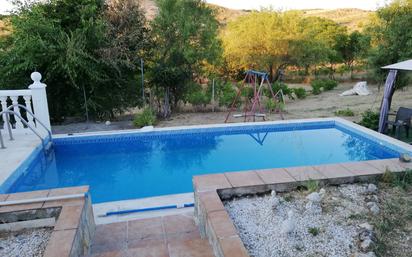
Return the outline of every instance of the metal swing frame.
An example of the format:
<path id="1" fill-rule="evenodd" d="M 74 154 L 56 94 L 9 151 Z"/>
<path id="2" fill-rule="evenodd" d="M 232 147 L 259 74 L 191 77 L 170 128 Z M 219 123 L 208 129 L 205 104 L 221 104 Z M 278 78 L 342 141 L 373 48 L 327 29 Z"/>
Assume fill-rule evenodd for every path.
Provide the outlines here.
<path id="1" fill-rule="evenodd" d="M 269 75 L 266 73 L 253 70 L 249 70 L 245 72 L 246 74 L 238 91 L 229 109 L 229 111 L 226 117 L 225 122 L 226 123 L 228 122 L 232 113 L 236 111 L 236 104 L 241 96 L 243 89 L 248 85 L 252 85 L 254 94 L 251 100 L 249 106 L 249 101 L 245 104 L 244 109 L 242 114 L 236 114 L 232 116 L 235 118 L 239 118 L 244 117 L 244 122 L 249 122 L 251 117 L 255 123 L 256 118 L 261 118 L 266 122 L 266 114 L 264 113 L 264 109 L 261 103 L 261 101 L 263 94 L 263 89 L 266 85 L 270 92 L 272 98 L 276 103 L 282 102 L 284 105 L 284 97 L 282 89 L 275 93 L 272 88 L 271 84 L 269 80 Z M 283 114 L 281 109 L 278 105 L 275 111 L 279 113 L 282 120 L 284 119 Z M 258 84 L 259 79 L 260 79 L 260 83 Z"/>

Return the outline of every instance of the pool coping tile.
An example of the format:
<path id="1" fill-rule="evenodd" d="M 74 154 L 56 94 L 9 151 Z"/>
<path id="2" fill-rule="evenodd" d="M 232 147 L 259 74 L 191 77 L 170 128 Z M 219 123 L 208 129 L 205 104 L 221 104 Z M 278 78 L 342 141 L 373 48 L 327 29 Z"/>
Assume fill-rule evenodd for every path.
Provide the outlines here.
<path id="1" fill-rule="evenodd" d="M 225 210 L 225 208 L 219 196 L 216 191 L 208 191 L 206 192 L 199 192 L 198 194 L 199 200 L 207 213 L 215 211 L 220 211 Z"/>
<path id="2" fill-rule="evenodd" d="M 63 206 L 60 215 L 55 224 L 54 229 L 55 231 L 62 230 L 73 229 L 77 229 L 79 226 L 81 217 L 83 210 L 83 206 Z"/>
<path id="3" fill-rule="evenodd" d="M 223 238 L 219 240 L 219 244 L 222 252 L 222 256 L 244 257 L 249 257 L 249 256 L 248 252 L 240 238 L 237 236 L 232 236 L 234 237 L 227 238 Z"/>
<path id="4" fill-rule="evenodd" d="M 274 168 L 276 169 L 257 170 L 256 173 L 261 179 L 265 184 L 279 184 L 296 182 L 296 180 L 283 168 Z"/>
<path id="5" fill-rule="evenodd" d="M 337 184 L 350 183 L 354 182 L 355 178 L 354 179 L 354 174 L 342 166 L 337 164 L 332 164 L 330 165 L 325 165 L 313 166 L 313 168 L 323 175 L 327 179 L 329 184 Z"/>
<path id="6" fill-rule="evenodd" d="M 312 167 L 310 166 L 304 166 L 300 167 L 293 167 L 285 168 L 286 171 L 298 182 L 304 182 L 310 180 L 324 180 L 328 178 L 324 176 L 324 175 Z"/>
<path id="7" fill-rule="evenodd" d="M 369 163 L 369 161 L 364 161 L 362 162 L 355 162 L 341 163 L 339 164 L 353 174 L 354 174 L 355 182 L 361 182 L 370 180 L 370 178 L 375 178 L 375 177 L 383 174 L 383 171 L 379 170 Z"/>
<path id="8" fill-rule="evenodd" d="M 237 236 L 237 231 L 231 219 L 225 209 L 221 211 L 218 211 L 212 212 L 207 215 L 207 222 L 211 229 L 213 229 L 213 233 L 217 241 L 218 240 L 224 238 L 230 237 Z"/>
<path id="9" fill-rule="evenodd" d="M 54 231 L 51 237 L 49 240 L 43 256 L 44 257 L 69 257 L 72 249 L 72 246 L 77 229 L 71 229 L 67 230 Z"/>
<path id="10" fill-rule="evenodd" d="M 255 171 L 242 171 L 240 172 L 230 172 L 224 173 L 225 176 L 233 188 L 240 187 L 256 186 L 265 184 L 264 182 L 258 175 Z"/>
<path id="11" fill-rule="evenodd" d="M 231 185 L 224 174 L 220 173 L 222 174 L 211 174 L 195 176 L 193 178 L 193 183 L 195 191 L 208 191 L 225 188 L 231 188 Z"/>

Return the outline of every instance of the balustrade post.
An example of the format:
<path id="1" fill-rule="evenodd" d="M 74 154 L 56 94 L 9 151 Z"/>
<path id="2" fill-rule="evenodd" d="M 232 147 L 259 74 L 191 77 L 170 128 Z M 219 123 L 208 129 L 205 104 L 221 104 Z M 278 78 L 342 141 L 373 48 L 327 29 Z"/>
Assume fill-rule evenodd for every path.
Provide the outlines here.
<path id="1" fill-rule="evenodd" d="M 1 110 L 3 111 L 7 109 L 7 101 L 8 97 L 6 96 L 0 96 L 0 104 L 2 109 Z M 6 129 L 7 128 L 6 119 L 6 114 L 3 114 L 3 123 L 4 121 L 3 129 Z"/>
<path id="2" fill-rule="evenodd" d="M 29 86 L 29 90 L 30 88 L 32 92 L 32 98 L 34 114 L 50 131 L 51 129 L 50 118 L 49 113 L 47 97 L 46 92 L 46 84 L 40 82 L 42 77 L 40 73 L 38 72 L 34 72 L 31 74 L 31 78 L 34 82 Z"/>
<path id="3" fill-rule="evenodd" d="M 16 105 L 18 104 L 18 96 L 10 96 L 11 101 L 12 99 L 12 104 L 15 105 L 13 108 L 13 111 L 18 114 L 20 114 L 20 108 L 17 106 Z M 23 124 L 21 120 L 15 116 L 14 115 L 15 125 L 15 129 L 22 129 L 24 128 Z"/>
<path id="4" fill-rule="evenodd" d="M 24 95 L 23 98 L 25 102 L 25 105 L 28 110 L 33 113 L 33 110 L 31 104 L 31 99 L 32 99 L 31 95 Z M 30 117 L 32 116 L 28 114 L 26 115 L 28 120 L 29 125 L 33 126 L 34 127 L 35 127 L 34 120 L 33 122 L 33 117 Z"/>

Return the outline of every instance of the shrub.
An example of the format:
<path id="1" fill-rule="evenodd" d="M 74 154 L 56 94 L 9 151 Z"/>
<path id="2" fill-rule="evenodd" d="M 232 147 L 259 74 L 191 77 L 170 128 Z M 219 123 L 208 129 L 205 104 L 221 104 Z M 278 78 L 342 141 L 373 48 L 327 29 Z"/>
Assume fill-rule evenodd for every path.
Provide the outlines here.
<path id="1" fill-rule="evenodd" d="M 135 118 L 134 119 L 133 124 L 137 127 L 151 126 L 156 124 L 156 120 L 157 121 L 155 113 L 153 112 L 151 108 L 146 108 L 140 113 L 136 114 Z"/>
<path id="2" fill-rule="evenodd" d="M 275 95 L 279 90 L 283 90 L 282 91 L 285 96 L 288 96 L 288 98 L 293 99 L 293 90 L 290 88 L 289 88 L 287 84 L 280 82 L 276 82 L 272 84 L 272 89 Z M 272 97 L 270 92 L 267 92 L 267 96 L 270 97 Z"/>
<path id="3" fill-rule="evenodd" d="M 201 85 L 195 84 L 191 86 L 191 87 L 186 98 L 187 101 L 194 106 L 198 106 L 205 105 L 209 103 L 211 99 L 211 95 L 204 91 Z"/>
<path id="4" fill-rule="evenodd" d="M 306 95 L 306 90 L 303 88 L 295 88 L 294 87 L 293 92 L 298 99 L 302 99 L 306 98 L 307 94 Z"/>
<path id="5" fill-rule="evenodd" d="M 281 102 L 277 102 L 272 99 L 268 99 L 265 104 L 266 109 L 270 112 L 269 113 L 279 110 L 283 112 L 285 107 L 283 103 Z"/>
<path id="6" fill-rule="evenodd" d="M 328 79 L 320 79 L 312 81 L 311 85 L 312 87 L 312 93 L 316 95 L 320 94 L 323 91 L 321 90 L 326 91 L 332 90 L 337 87 L 338 83 L 337 81 Z"/>
<path id="7" fill-rule="evenodd" d="M 359 125 L 369 128 L 373 130 L 377 131 L 379 127 L 379 112 L 375 112 L 369 109 L 363 113 L 362 114 L 362 119 L 359 123 Z"/>
<path id="8" fill-rule="evenodd" d="M 188 102 L 195 106 L 199 106 L 208 104 L 210 99 L 209 98 L 204 92 L 200 91 L 196 91 L 191 93 L 190 94 L 188 97 Z"/>
<path id="9" fill-rule="evenodd" d="M 355 114 L 351 109 L 347 108 L 348 109 L 344 109 L 335 111 L 335 115 L 338 116 L 343 116 L 350 117 L 355 116 Z"/>
<path id="10" fill-rule="evenodd" d="M 319 181 L 315 180 L 311 180 L 311 179 L 309 180 L 305 183 L 304 188 L 305 186 L 310 193 L 315 192 L 319 190 L 320 185 Z"/>
<path id="11" fill-rule="evenodd" d="M 322 83 L 318 80 L 314 80 L 314 82 L 313 80 L 311 84 L 312 88 L 312 93 L 315 95 L 319 95 L 322 91 Z"/>
<path id="12" fill-rule="evenodd" d="M 237 94 L 237 92 L 236 90 L 231 83 L 227 83 L 222 86 L 219 89 L 218 95 L 219 105 L 220 106 L 230 107 L 230 106 L 234 100 Z M 237 106 L 240 105 L 240 99 L 238 103 L 236 103 Z"/>
<path id="13" fill-rule="evenodd" d="M 338 82 L 337 81 L 328 79 L 329 80 L 323 80 L 323 89 L 326 91 L 332 90 L 338 86 Z"/>
<path id="14" fill-rule="evenodd" d="M 320 233 L 320 229 L 316 227 L 310 227 L 309 229 L 308 227 L 308 232 L 314 236 L 316 236 Z"/>
<path id="15" fill-rule="evenodd" d="M 254 89 L 251 87 L 247 85 L 245 85 L 242 90 L 241 95 L 244 97 L 248 99 L 252 99 L 254 95 Z"/>

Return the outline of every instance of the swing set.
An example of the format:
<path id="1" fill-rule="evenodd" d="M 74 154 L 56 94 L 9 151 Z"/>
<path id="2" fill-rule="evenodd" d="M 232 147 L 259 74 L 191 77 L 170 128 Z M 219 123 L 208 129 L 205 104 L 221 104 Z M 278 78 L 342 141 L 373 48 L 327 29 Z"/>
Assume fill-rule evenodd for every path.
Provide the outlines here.
<path id="1" fill-rule="evenodd" d="M 252 70 L 248 70 L 234 100 L 233 101 L 230 108 L 225 120 L 225 124 L 230 120 L 231 114 L 235 112 L 237 108 L 237 104 L 241 97 L 242 92 L 245 87 L 253 87 L 253 96 L 251 99 L 247 99 L 243 109 L 243 113 L 233 115 L 234 118 L 244 118 L 244 122 L 248 122 L 252 119 L 253 122 L 255 122 L 257 118 L 262 118 L 264 122 L 266 119 L 265 109 L 262 103 L 263 96 L 265 86 L 269 90 L 270 94 L 268 101 L 273 100 L 275 104 L 275 112 L 280 114 L 281 119 L 284 119 L 280 104 L 285 105 L 283 90 L 281 89 L 274 93 L 267 73 Z"/>

